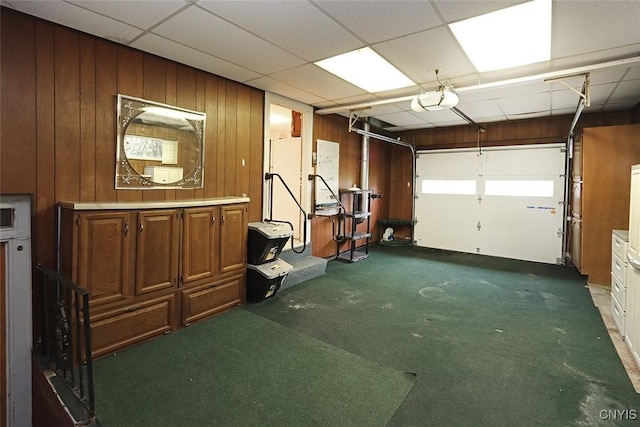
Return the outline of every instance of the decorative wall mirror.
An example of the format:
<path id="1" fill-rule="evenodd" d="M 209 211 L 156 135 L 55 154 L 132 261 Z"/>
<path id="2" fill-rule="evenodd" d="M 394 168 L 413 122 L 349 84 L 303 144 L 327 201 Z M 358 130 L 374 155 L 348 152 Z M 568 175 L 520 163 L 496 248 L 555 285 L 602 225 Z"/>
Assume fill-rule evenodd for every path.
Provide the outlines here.
<path id="1" fill-rule="evenodd" d="M 146 100 L 118 94 L 117 99 L 117 133 L 116 178 L 115 185 L 117 189 L 187 188 L 202 188 L 204 171 L 204 139 L 206 114 Z"/>

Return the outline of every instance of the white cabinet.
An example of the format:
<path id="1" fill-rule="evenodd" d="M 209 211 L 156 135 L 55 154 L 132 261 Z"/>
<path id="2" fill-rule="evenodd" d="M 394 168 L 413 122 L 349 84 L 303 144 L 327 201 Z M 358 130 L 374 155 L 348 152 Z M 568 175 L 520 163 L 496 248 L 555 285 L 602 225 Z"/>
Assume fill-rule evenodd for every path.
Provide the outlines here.
<path id="1" fill-rule="evenodd" d="M 629 226 L 629 242 L 627 250 L 628 269 L 627 270 L 627 296 L 626 303 L 627 307 L 626 332 L 625 339 L 638 366 L 640 366 L 640 165 L 636 165 L 632 167 Z"/>
<path id="2" fill-rule="evenodd" d="M 627 278 L 628 264 L 626 254 L 627 254 L 628 238 L 629 234 L 627 230 L 613 230 L 612 234 L 611 287 L 611 305 L 612 315 L 622 337 L 624 337 L 626 332 L 627 302 Z"/>

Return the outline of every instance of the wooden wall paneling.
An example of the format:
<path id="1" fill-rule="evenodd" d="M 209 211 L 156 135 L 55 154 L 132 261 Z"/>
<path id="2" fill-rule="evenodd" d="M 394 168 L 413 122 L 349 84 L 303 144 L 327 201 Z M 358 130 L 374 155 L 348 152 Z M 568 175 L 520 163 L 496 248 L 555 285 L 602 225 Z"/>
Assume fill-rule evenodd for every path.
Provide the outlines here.
<path id="1" fill-rule="evenodd" d="M 237 164 L 237 121 L 238 93 L 237 84 L 226 79 L 225 84 L 226 100 L 224 126 L 226 130 L 224 143 L 225 147 L 224 154 L 224 196 L 232 196 L 237 194 L 236 182 Z"/>
<path id="2" fill-rule="evenodd" d="M 218 85 L 218 97 L 217 124 L 218 122 L 216 143 L 217 153 L 217 163 L 215 168 L 216 178 L 216 196 L 225 196 L 225 181 L 226 175 L 225 168 L 226 156 L 225 158 L 226 146 L 226 138 L 227 128 L 226 124 L 227 108 L 227 81 L 224 79 L 220 79 Z"/>
<path id="3" fill-rule="evenodd" d="M 115 185 L 116 150 L 117 138 L 116 134 L 117 114 L 117 99 L 118 89 L 117 68 L 118 54 L 116 44 L 98 39 L 96 43 L 96 58 L 95 63 L 96 85 L 96 138 L 95 143 L 97 159 L 95 177 L 96 201 L 117 201 L 117 196 Z"/>
<path id="4" fill-rule="evenodd" d="M 264 131 L 264 92 L 257 90 L 252 90 L 251 97 L 251 141 L 249 165 L 249 195 L 250 199 L 248 217 L 249 222 L 256 222 L 262 220 L 263 189 L 264 182 L 263 175 Z"/>
<path id="5" fill-rule="evenodd" d="M 118 50 L 117 75 L 118 87 L 118 93 L 134 97 L 142 98 L 144 93 L 143 90 L 144 69 L 143 62 L 143 53 L 139 51 L 119 45 Z M 125 189 L 117 191 L 117 199 L 119 202 L 132 201 L 141 201 L 143 191 L 135 189 Z M 117 146 L 116 138 L 112 143 Z"/>
<path id="6" fill-rule="evenodd" d="M 196 90 L 195 95 L 195 110 L 201 112 L 205 112 L 206 100 L 206 73 L 202 71 L 197 71 L 196 76 L 195 86 Z M 202 184 L 202 188 L 196 189 L 193 190 L 194 198 L 198 198 L 200 199 L 204 198 L 205 190 L 204 192 L 205 181 L 203 180 Z M 206 154 L 206 149 L 205 142 L 203 139 L 202 143 L 205 150 L 202 155 Z M 205 160 L 203 156 L 203 161 Z"/>
<path id="7" fill-rule="evenodd" d="M 0 132 L 2 147 L 2 156 L 0 156 L 0 191 L 4 193 L 36 193 L 36 176 L 33 172 L 36 167 L 36 101 L 37 97 L 36 86 L 35 40 L 34 21 L 22 15 L 11 12 L 3 8 L 1 32 L 2 40 L 1 58 L 2 68 L 2 94 L 0 102 L 2 117 Z"/>
<path id="8" fill-rule="evenodd" d="M 399 146 L 392 146 L 390 156 L 391 160 L 389 180 L 389 194 L 386 195 L 389 205 L 389 218 L 412 220 L 413 183 L 413 171 L 411 151 L 407 148 Z"/>
<path id="9" fill-rule="evenodd" d="M 87 35 L 80 35 L 80 174 L 81 178 L 80 189 L 80 200 L 85 201 L 95 201 L 96 193 L 96 122 L 95 118 L 96 114 L 95 50 L 95 38 Z"/>
<path id="10" fill-rule="evenodd" d="M 184 65 L 178 64 L 176 77 L 176 106 L 192 110 L 196 110 L 196 99 L 197 83 L 196 70 L 190 67 Z M 180 200 L 196 198 L 196 189 L 176 189 L 176 199 Z M 186 170 L 185 174 L 189 172 Z"/>
<path id="11" fill-rule="evenodd" d="M 236 171 L 236 191 L 235 195 L 248 195 L 250 190 L 249 185 L 249 172 L 250 168 L 249 161 L 250 156 L 251 120 L 251 89 L 247 86 L 239 85 L 237 92 L 238 97 L 237 108 L 237 118 Z"/>
<path id="12" fill-rule="evenodd" d="M 582 274 L 588 274 L 591 282 L 610 286 L 611 256 L 611 233 L 613 229 L 628 229 L 628 220 L 631 166 L 640 162 L 640 145 L 637 137 L 640 127 L 636 125 L 595 127 L 583 129 L 582 152 L 583 157 L 582 218 Z"/>
<path id="13" fill-rule="evenodd" d="M 152 54 L 143 54 L 143 93 L 142 98 L 149 100 L 166 104 L 166 82 L 167 76 L 165 63 L 167 61 Z M 142 197 L 143 201 L 156 201 L 166 199 L 166 194 L 167 190 L 161 189 L 156 189 L 152 190 L 146 190 L 142 192 Z"/>
<path id="14" fill-rule="evenodd" d="M 371 226 L 372 240 L 379 240 L 381 233 L 378 227 L 378 220 L 384 218 L 388 218 L 388 200 L 383 196 L 389 193 L 389 176 L 391 163 L 389 154 L 391 144 L 377 140 L 371 138 L 370 143 L 369 170 L 369 186 L 373 194 L 383 194 L 382 198 L 371 199 Z"/>
<path id="15" fill-rule="evenodd" d="M 172 105 L 177 105 L 177 72 L 178 64 L 174 62 L 170 61 L 165 61 L 166 63 L 165 68 L 166 72 L 165 95 L 165 103 Z M 175 200 L 178 190 L 173 189 L 165 190 L 165 200 Z"/>
<path id="16" fill-rule="evenodd" d="M 205 112 L 207 115 L 205 133 L 204 192 L 204 198 L 211 198 L 217 196 L 217 181 L 218 139 L 218 85 L 219 79 L 212 75 L 206 75 L 205 88 L 206 95 L 205 104 Z"/>
<path id="17" fill-rule="evenodd" d="M 33 225 L 35 234 L 32 239 L 41 243 L 34 246 L 36 262 L 51 268 L 55 267 L 56 253 L 56 216 L 54 206 L 56 200 L 55 189 L 55 135 L 54 112 L 54 66 L 53 25 L 39 20 L 36 24 L 36 43 L 35 60 L 37 65 L 36 72 L 37 103 L 36 108 L 37 159 L 35 172 L 37 187 L 34 202 L 36 220 Z"/>
<path id="18" fill-rule="evenodd" d="M 55 162 L 56 174 L 55 179 L 56 197 L 60 200 L 78 200 L 80 196 L 80 183 L 82 179 L 80 163 L 80 91 L 79 87 L 80 73 L 80 34 L 62 27 L 54 28 L 55 69 L 54 93 L 55 105 Z"/>

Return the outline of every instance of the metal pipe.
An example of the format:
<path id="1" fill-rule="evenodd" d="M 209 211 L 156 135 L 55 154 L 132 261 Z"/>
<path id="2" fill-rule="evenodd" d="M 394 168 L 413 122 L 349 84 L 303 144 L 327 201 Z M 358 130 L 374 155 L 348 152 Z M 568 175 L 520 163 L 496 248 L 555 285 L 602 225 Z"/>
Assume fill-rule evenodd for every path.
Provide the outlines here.
<path id="1" fill-rule="evenodd" d="M 362 134 L 361 161 L 361 169 L 360 184 L 360 188 L 364 190 L 369 188 L 369 165 L 370 143 L 369 134 Z M 365 120 L 363 125 L 366 132 L 370 132 L 370 126 L 369 122 Z"/>

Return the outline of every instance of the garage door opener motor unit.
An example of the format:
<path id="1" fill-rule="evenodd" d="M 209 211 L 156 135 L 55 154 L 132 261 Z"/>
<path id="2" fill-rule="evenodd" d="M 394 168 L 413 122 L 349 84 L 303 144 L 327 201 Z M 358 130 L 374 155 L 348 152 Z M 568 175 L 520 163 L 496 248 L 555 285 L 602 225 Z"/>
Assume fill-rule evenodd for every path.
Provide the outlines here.
<path id="1" fill-rule="evenodd" d="M 247 301 L 253 303 L 262 301 L 274 295 L 280 288 L 284 280 L 293 267 L 278 257 L 294 231 L 285 224 L 269 222 L 255 222 L 248 224 L 248 255 L 247 278 Z"/>

